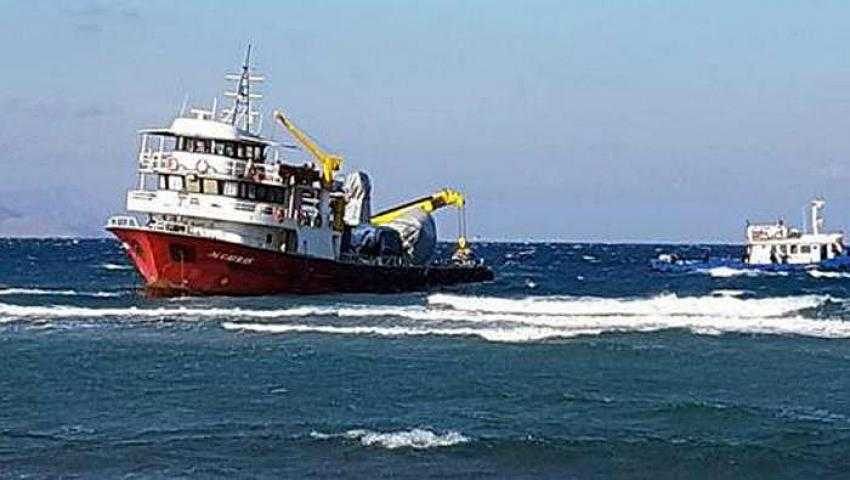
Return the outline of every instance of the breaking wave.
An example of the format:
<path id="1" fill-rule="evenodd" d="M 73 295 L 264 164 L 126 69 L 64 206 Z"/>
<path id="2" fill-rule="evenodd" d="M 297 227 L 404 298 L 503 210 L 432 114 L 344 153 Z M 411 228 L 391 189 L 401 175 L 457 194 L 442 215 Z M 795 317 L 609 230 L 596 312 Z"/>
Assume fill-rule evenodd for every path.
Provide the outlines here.
<path id="1" fill-rule="evenodd" d="M 247 331 L 265 333 L 314 333 L 397 337 L 410 336 L 449 336 L 478 337 L 493 342 L 520 343 L 594 335 L 606 333 L 649 332 L 672 329 L 686 329 L 696 334 L 717 335 L 728 333 L 795 335 L 835 339 L 850 338 L 850 322 L 839 320 L 816 320 L 799 317 L 770 319 L 748 319 L 691 317 L 673 321 L 669 318 L 642 318 L 635 321 L 622 321 L 572 322 L 574 325 L 544 326 L 516 325 L 485 327 L 464 327 L 392 326 L 388 327 L 374 326 L 340 326 L 305 324 L 279 324 L 223 322 L 222 327 L 228 330 Z"/>
<path id="2" fill-rule="evenodd" d="M 416 336 L 442 336 L 479 337 L 492 342 L 509 343 L 523 343 L 550 339 L 574 337 L 581 335 L 593 335 L 602 333 L 599 329 L 576 330 L 569 331 L 561 329 L 542 327 L 520 326 L 484 328 L 480 327 L 450 327 L 444 328 L 391 326 L 387 327 L 373 326 L 339 326 L 304 324 L 279 324 L 223 322 L 222 327 L 228 330 L 245 331 L 264 333 L 314 333 L 352 335 L 363 335 L 393 337 Z"/>
<path id="3" fill-rule="evenodd" d="M 814 295 L 749 299 L 740 298 L 736 295 L 719 295 L 692 297 L 682 297 L 672 294 L 661 295 L 648 298 L 562 297 L 528 297 L 520 299 L 513 299 L 493 297 L 475 297 L 444 294 L 435 294 L 428 297 L 428 304 L 437 307 L 441 306 L 463 311 L 541 315 L 594 316 L 635 316 L 658 315 L 673 316 L 688 315 L 752 317 L 778 316 L 817 306 L 825 302 L 829 297 Z"/>
<path id="4" fill-rule="evenodd" d="M 309 434 L 312 438 L 323 440 L 335 438 L 343 438 L 351 440 L 357 440 L 364 446 L 378 446 L 388 449 L 408 448 L 417 449 L 426 449 L 438 447 L 447 447 L 468 442 L 469 438 L 455 431 L 450 431 L 440 434 L 424 429 L 415 428 L 407 431 L 378 432 L 362 429 L 349 430 L 341 434 L 327 434 L 313 431 Z"/>
<path id="5" fill-rule="evenodd" d="M 697 273 L 702 273 L 717 278 L 726 278 L 738 276 L 746 276 L 750 277 L 763 276 L 788 276 L 788 272 L 780 271 L 775 272 L 763 270 L 751 269 L 737 269 L 723 266 L 696 270 Z"/>
<path id="6" fill-rule="evenodd" d="M 817 270 L 807 270 L 808 275 L 814 278 L 837 279 L 850 278 L 850 272 L 825 271 Z"/>
<path id="7" fill-rule="evenodd" d="M 620 332 L 650 332 L 671 329 L 682 329 L 698 334 L 746 333 L 807 336 L 826 338 L 850 338 L 850 323 L 837 318 L 815 318 L 810 311 L 834 302 L 829 296 L 809 295 L 784 297 L 750 298 L 740 296 L 738 290 L 717 295 L 682 297 L 670 294 L 644 298 L 563 297 L 541 296 L 516 299 L 439 294 L 428 295 L 424 305 L 365 305 L 349 304 L 268 309 L 198 307 L 162 307 L 158 308 L 114 307 L 102 308 L 65 305 L 25 306 L 0 303 L 0 322 L 33 318 L 42 319 L 105 318 L 169 320 L 219 320 L 225 330 L 278 334 L 291 333 L 310 333 L 396 337 L 413 336 L 443 336 L 476 337 L 495 342 L 528 342 Z M 830 307 L 824 310 L 843 311 L 840 305 L 838 309 Z"/>
<path id="8" fill-rule="evenodd" d="M 390 307 L 358 310 L 360 314 L 391 316 L 418 321 L 400 325 L 373 324 L 341 325 L 327 325 L 310 322 L 288 323 L 224 322 L 223 329 L 276 334 L 291 333 L 311 333 L 399 337 L 404 336 L 473 336 L 496 342 L 526 342 L 619 332 L 649 332 L 670 329 L 684 329 L 697 334 L 749 333 L 808 336 L 826 338 L 850 338 L 850 323 L 839 319 L 821 320 L 802 316 L 804 310 L 817 307 L 830 299 L 824 296 L 806 296 L 757 299 L 744 299 L 733 296 L 680 297 L 669 295 L 639 299 L 608 299 L 596 297 L 532 297 L 516 299 L 435 294 L 428 297 L 428 307 Z M 350 309 L 341 309 L 334 314 L 347 317 L 355 312 Z"/>
<path id="9" fill-rule="evenodd" d="M 26 288 L 5 288 L 0 290 L 0 295 L 30 295 L 53 296 L 74 296 L 97 297 L 117 297 L 123 295 L 118 292 L 105 292 L 101 291 L 95 292 L 80 292 L 70 289 L 58 289 L 54 290 L 48 289 Z"/>
<path id="10" fill-rule="evenodd" d="M 178 318 L 182 317 L 199 318 L 226 318 L 239 317 L 262 318 L 277 318 L 297 316 L 322 315 L 332 313 L 334 309 L 329 309 L 308 307 L 273 310 L 263 310 L 232 308 L 189 308 L 185 307 L 167 308 L 109 307 L 105 308 L 73 306 L 69 305 L 25 306 L 0 303 L 0 319 L 43 318 L 92 318 L 115 317 L 138 318 Z"/>

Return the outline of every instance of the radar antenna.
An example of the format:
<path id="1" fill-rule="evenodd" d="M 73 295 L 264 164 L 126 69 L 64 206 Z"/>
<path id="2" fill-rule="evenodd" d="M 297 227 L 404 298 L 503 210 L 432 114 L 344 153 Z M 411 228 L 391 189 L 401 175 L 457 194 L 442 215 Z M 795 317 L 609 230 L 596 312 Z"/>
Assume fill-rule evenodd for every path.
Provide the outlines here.
<path id="1" fill-rule="evenodd" d="M 240 74 L 226 74 L 225 79 L 236 82 L 235 91 L 228 91 L 224 93 L 225 97 L 233 98 L 233 107 L 223 110 L 223 120 L 239 127 L 246 131 L 250 132 L 258 112 L 251 109 L 251 100 L 261 100 L 262 95 L 258 93 L 252 93 L 251 89 L 252 83 L 262 82 L 265 77 L 258 75 L 252 75 L 250 71 L 250 66 L 251 44 L 248 44 L 244 63 Z"/>

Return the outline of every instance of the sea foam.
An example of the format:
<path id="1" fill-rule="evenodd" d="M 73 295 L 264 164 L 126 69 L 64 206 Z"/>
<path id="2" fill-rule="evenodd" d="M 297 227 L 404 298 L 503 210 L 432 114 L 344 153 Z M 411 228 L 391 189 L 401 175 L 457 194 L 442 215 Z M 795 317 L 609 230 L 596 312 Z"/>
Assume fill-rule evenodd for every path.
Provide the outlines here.
<path id="1" fill-rule="evenodd" d="M 133 268 L 131 265 L 121 264 L 106 263 L 101 265 L 100 266 L 100 267 L 106 270 L 132 270 Z"/>
<path id="2" fill-rule="evenodd" d="M 220 320 L 224 329 L 265 333 L 310 333 L 399 337 L 406 336 L 473 336 L 496 342 L 527 342 L 619 332 L 650 332 L 668 329 L 684 329 L 698 334 L 749 333 L 809 336 L 827 338 L 850 338 L 850 323 L 837 318 L 816 319 L 807 311 L 835 300 L 827 296 L 811 295 L 759 298 L 712 294 L 704 296 L 681 297 L 670 294 L 641 298 L 622 298 L 533 296 L 521 298 L 508 298 L 436 294 L 429 295 L 424 305 L 362 305 L 354 304 L 293 306 L 289 308 L 267 309 L 196 307 L 141 308 L 137 307 L 85 307 L 68 305 L 26 306 L 0 303 L 0 322 L 30 319 L 117 318 L 123 319 Z"/>
<path id="3" fill-rule="evenodd" d="M 710 316 L 759 317 L 783 315 L 804 309 L 816 307 L 826 301 L 830 297 L 815 295 L 761 298 L 739 298 L 731 295 L 687 296 L 680 297 L 674 294 L 667 294 L 644 298 L 564 297 L 527 297 L 516 299 L 493 297 L 464 296 L 445 294 L 433 294 L 428 297 L 427 301 L 430 306 L 445 307 L 456 310 L 493 313 L 512 313 L 528 315 L 593 316 L 632 316 L 655 315 L 682 316 Z"/>
<path id="4" fill-rule="evenodd" d="M 807 273 L 810 276 L 814 278 L 835 279 L 843 279 L 850 278 L 850 272 L 825 271 L 817 270 L 808 270 Z"/>
<path id="5" fill-rule="evenodd" d="M 12 288 L 0 289 L 0 295 L 29 295 L 52 296 L 74 296 L 97 297 L 117 297 L 122 295 L 118 292 L 105 292 L 101 291 L 95 292 L 76 291 L 71 289 L 49 289 L 27 288 L 20 288 L 14 287 Z"/>
<path id="6" fill-rule="evenodd" d="M 344 438 L 352 440 L 357 440 L 364 446 L 377 446 L 389 449 L 407 448 L 418 449 L 426 449 L 438 447 L 447 447 L 463 443 L 470 442 L 469 438 L 455 431 L 451 431 L 441 434 L 425 429 L 414 428 L 406 431 L 378 432 L 362 429 L 349 430 L 341 434 L 326 434 L 318 432 L 311 432 L 310 437 L 321 440 L 336 438 Z"/>

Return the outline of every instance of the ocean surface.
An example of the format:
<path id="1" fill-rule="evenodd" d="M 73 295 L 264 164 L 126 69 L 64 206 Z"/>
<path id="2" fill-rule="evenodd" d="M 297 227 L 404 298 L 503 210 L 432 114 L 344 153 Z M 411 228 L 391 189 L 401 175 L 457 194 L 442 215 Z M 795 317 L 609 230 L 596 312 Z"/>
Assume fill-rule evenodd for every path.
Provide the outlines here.
<path id="1" fill-rule="evenodd" d="M 846 478 L 850 477 L 850 276 L 818 271 L 781 275 L 722 269 L 678 275 L 652 273 L 647 262 L 664 251 L 739 255 L 737 247 L 576 244 L 478 244 L 477 251 L 496 271 L 495 282 L 415 294 L 290 297 L 149 299 L 138 292 L 139 278 L 113 240 L 0 240 L 0 478 Z"/>

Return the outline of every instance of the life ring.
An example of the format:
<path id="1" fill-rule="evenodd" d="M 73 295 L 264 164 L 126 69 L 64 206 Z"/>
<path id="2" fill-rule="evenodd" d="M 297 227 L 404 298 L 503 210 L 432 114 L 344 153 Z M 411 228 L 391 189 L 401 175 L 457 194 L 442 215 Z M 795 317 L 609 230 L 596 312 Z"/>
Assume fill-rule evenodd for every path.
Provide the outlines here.
<path id="1" fill-rule="evenodd" d="M 177 159 L 176 158 L 172 156 L 167 158 L 166 165 L 167 168 L 172 171 L 176 171 L 179 167 L 179 163 Z"/>
<path id="2" fill-rule="evenodd" d="M 196 171 L 201 174 L 206 174 L 209 169 L 209 163 L 205 160 L 207 159 L 201 159 L 196 162 Z"/>

